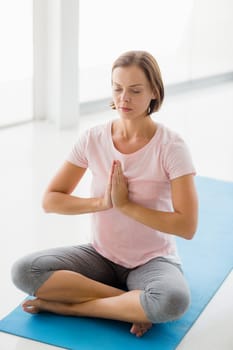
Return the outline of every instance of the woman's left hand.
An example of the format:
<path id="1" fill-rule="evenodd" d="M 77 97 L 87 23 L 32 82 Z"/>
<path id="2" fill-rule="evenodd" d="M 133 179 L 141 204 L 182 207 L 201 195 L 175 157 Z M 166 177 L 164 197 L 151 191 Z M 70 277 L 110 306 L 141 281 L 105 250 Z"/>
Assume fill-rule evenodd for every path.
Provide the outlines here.
<path id="1" fill-rule="evenodd" d="M 113 206 L 120 209 L 121 208 L 126 204 L 129 202 L 128 195 L 128 190 L 127 181 L 123 174 L 121 165 L 120 161 L 115 161 L 113 162 L 112 175 L 112 182 L 111 197 Z"/>

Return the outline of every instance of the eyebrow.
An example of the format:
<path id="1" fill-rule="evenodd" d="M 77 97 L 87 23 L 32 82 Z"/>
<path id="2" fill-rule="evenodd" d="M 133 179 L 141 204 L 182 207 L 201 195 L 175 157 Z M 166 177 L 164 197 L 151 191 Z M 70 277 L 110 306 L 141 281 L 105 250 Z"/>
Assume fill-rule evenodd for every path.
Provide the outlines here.
<path id="1" fill-rule="evenodd" d="M 138 83 L 137 84 L 133 84 L 128 87 L 144 86 L 145 85 Z M 116 82 L 113 82 L 113 84 L 120 86 L 122 85 Z"/>

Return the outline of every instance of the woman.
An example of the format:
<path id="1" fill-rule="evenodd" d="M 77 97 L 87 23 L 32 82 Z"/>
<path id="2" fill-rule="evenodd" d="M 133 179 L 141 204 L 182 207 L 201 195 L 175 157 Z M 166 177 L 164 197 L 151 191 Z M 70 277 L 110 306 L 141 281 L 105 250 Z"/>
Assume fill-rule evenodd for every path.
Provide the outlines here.
<path id="1" fill-rule="evenodd" d="M 190 240 L 195 233 L 197 222 L 197 198 L 193 178 L 195 171 L 186 146 L 179 136 L 151 118 L 152 113 L 158 111 L 163 101 L 164 89 L 159 68 L 155 59 L 149 53 L 142 51 L 130 51 L 120 56 L 115 62 L 112 69 L 113 108 L 118 112 L 119 118 L 109 123 L 91 128 L 80 137 L 64 165 L 52 180 L 44 195 L 43 206 L 46 212 L 73 215 L 88 213 L 93 213 L 92 221 L 93 233 L 92 242 L 86 245 L 53 249 L 32 254 L 21 259 L 14 264 L 12 271 L 13 280 L 17 287 L 37 298 L 23 302 L 23 309 L 31 314 L 46 311 L 66 315 L 96 317 L 132 322 L 131 333 L 141 337 L 154 323 L 166 322 L 180 318 L 188 307 L 190 298 L 189 289 L 182 272 L 181 262 L 177 253 L 174 235 Z M 72 194 L 88 167 L 93 174 L 91 198 L 80 198 Z"/>

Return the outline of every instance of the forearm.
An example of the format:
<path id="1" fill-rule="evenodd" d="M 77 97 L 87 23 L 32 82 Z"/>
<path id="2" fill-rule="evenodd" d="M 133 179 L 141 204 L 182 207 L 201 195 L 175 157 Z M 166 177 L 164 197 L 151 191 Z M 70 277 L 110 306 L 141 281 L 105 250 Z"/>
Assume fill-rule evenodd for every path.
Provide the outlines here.
<path id="1" fill-rule="evenodd" d="M 191 216 L 182 213 L 176 212 L 165 212 L 147 208 L 141 206 L 135 203 L 128 201 L 125 205 L 118 209 L 124 214 L 139 222 L 156 230 L 170 234 L 173 234 L 187 239 L 191 239 L 195 233 L 196 227 L 196 219 Z"/>
<path id="2" fill-rule="evenodd" d="M 83 198 L 77 197 L 72 195 L 59 192 L 50 192 L 45 194 L 42 205 L 45 212 L 50 213 L 55 213 L 67 215 L 73 215 L 89 213 L 103 210 L 108 209 L 104 206 L 102 198 Z"/>

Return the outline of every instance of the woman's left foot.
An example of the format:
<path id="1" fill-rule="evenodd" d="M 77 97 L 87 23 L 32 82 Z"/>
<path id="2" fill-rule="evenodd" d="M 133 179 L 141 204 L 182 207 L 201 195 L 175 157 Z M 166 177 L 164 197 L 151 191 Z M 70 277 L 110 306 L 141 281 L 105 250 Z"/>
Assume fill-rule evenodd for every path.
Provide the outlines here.
<path id="1" fill-rule="evenodd" d="M 133 334 L 134 334 L 138 337 L 140 337 L 144 335 L 152 326 L 152 323 L 134 323 L 131 328 L 130 332 Z"/>

